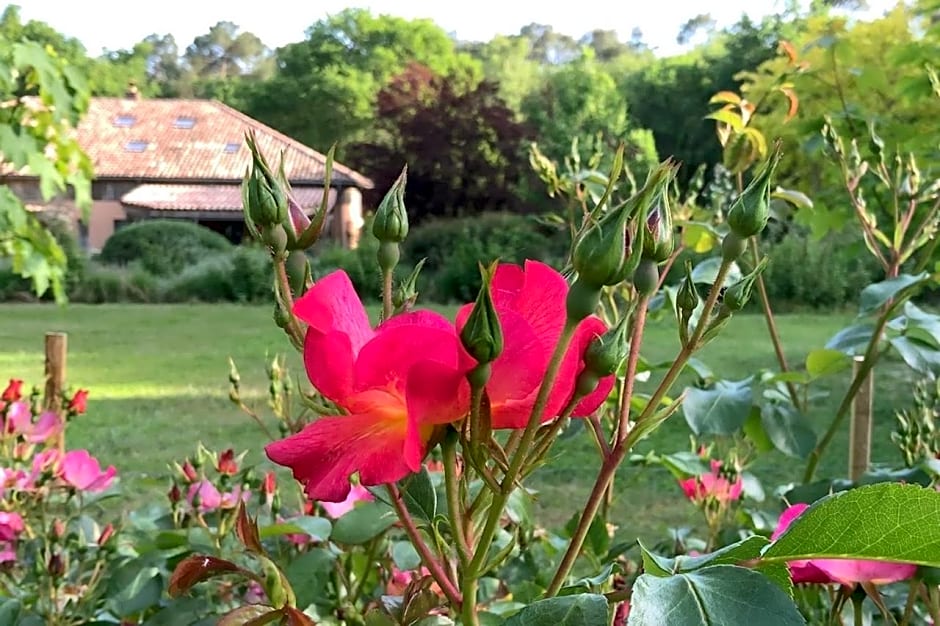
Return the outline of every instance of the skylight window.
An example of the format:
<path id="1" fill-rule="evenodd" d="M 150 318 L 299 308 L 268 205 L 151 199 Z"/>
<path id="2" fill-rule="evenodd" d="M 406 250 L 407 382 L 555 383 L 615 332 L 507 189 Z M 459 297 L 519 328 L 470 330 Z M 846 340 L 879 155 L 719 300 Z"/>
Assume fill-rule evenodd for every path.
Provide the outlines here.
<path id="1" fill-rule="evenodd" d="M 138 153 L 143 152 L 148 148 L 149 142 L 142 140 L 133 140 L 126 143 L 124 147 L 126 152 L 134 152 Z"/>
<path id="2" fill-rule="evenodd" d="M 174 123 L 174 128 L 181 129 L 192 129 L 195 125 L 196 121 L 196 117 L 186 116 L 177 117 Z"/>
<path id="3" fill-rule="evenodd" d="M 238 152 L 240 148 L 241 144 L 240 143 L 230 142 L 231 143 L 226 143 L 224 148 L 224 152 L 229 154 Z"/>
<path id="4" fill-rule="evenodd" d="M 127 128 L 133 127 L 136 121 L 135 117 L 131 115 L 119 115 L 114 118 L 113 123 L 114 127 Z"/>

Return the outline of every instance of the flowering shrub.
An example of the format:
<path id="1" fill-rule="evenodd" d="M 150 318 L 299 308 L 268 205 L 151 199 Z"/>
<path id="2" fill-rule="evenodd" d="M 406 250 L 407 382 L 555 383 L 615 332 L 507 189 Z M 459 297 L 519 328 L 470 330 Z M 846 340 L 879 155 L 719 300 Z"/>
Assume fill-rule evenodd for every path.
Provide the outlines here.
<path id="1" fill-rule="evenodd" d="M 699 221 L 694 206 L 674 207 L 670 190 L 676 167 L 668 161 L 650 173 L 645 184 L 621 198 L 622 151 L 602 189 L 575 195 L 584 203 L 568 261 L 569 276 L 537 261 L 481 267 L 480 293 L 451 319 L 416 308 L 418 268 L 396 285 L 395 270 L 409 228 L 404 203 L 404 171 L 377 210 L 372 226 L 383 283 L 382 319 L 373 326 L 347 274 L 336 271 L 314 280 L 303 252 L 318 236 L 327 207 L 307 218 L 249 137 L 254 164 L 243 185 L 247 229 L 267 246 L 275 268 L 276 322 L 301 355 L 312 390 L 294 390 L 279 358 L 269 366 L 269 405 L 279 426 L 264 449 L 270 460 L 291 470 L 305 496 L 291 514 L 272 506 L 253 517 L 241 503 L 232 522 L 214 525 L 219 550 L 181 560 L 170 581 L 170 593 L 181 597 L 209 578 L 235 579 L 245 589 L 241 606 L 225 606 L 224 623 L 419 625 L 664 624 L 802 624 L 822 602 L 829 623 L 837 623 L 850 596 L 857 623 L 871 613 L 866 597 L 886 622 L 896 621 L 890 584 L 884 593 L 874 586 L 911 579 L 903 624 L 921 614 L 916 593 L 923 589 L 927 613 L 940 613 L 940 592 L 918 566 L 940 565 L 940 552 L 915 548 L 940 542 L 940 527 L 918 522 L 940 513 L 937 491 L 890 482 L 854 488 L 809 482 L 831 436 L 803 432 L 799 416 L 809 398 L 796 388 L 848 358 L 833 347 L 812 358 L 805 381 L 786 368 L 739 381 L 722 381 L 691 357 L 723 331 L 756 292 L 764 295 L 758 236 L 771 217 L 772 181 L 780 153 L 740 152 L 739 172 L 762 163 L 748 185 L 741 184 L 723 219 Z M 637 465 L 659 463 L 674 472 L 685 495 L 703 512 L 710 536 L 701 542 L 685 531 L 652 549 L 632 542 L 615 545 L 607 505 L 616 470 L 628 458 Z M 584 420 L 602 462 L 589 498 L 559 534 L 540 527 L 531 520 L 525 478 L 548 459 L 556 439 L 575 420 Z M 782 501 L 795 503 L 782 517 L 750 507 L 767 496 L 746 467 L 763 451 L 774 449 L 808 459 L 806 485 L 781 489 Z M 674 312 L 681 346 L 675 358 L 660 366 L 653 393 L 638 393 L 644 324 L 655 309 Z M 712 451 L 628 457 L 633 447 L 680 409 L 697 439 L 732 442 L 725 454 L 712 458 Z M 926 276 L 869 287 L 868 307 L 886 320 L 926 282 Z M 221 512 L 226 488 L 183 466 L 190 509 L 200 516 L 199 503 Z M 662 282 L 684 245 L 706 250 L 721 244 L 718 256 L 692 269 L 675 288 Z M 240 377 L 233 366 L 231 399 L 267 431 L 264 419 L 240 399 Z M 675 400 L 669 390 L 687 368 L 699 378 Z M 752 142 L 754 132 L 735 138 L 730 126 L 720 140 Z M 535 159 L 553 185 L 558 172 Z M 683 238 L 676 238 L 676 215 L 683 217 Z M 230 544 L 225 526 L 233 527 L 238 544 Z M 721 121 L 738 109 L 726 93 L 729 106 Z M 290 400 L 296 393 L 303 407 L 298 413 Z M 917 312 L 923 330 L 928 316 Z"/>

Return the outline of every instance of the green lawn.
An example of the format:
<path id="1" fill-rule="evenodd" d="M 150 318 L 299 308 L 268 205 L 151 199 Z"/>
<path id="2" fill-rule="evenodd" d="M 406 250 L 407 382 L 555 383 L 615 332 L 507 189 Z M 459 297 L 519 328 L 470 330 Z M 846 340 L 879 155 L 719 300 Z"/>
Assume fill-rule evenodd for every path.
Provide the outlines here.
<path id="1" fill-rule="evenodd" d="M 228 402 L 227 359 L 231 355 L 241 367 L 244 396 L 262 402 L 266 384 L 264 358 L 290 349 L 271 319 L 271 308 L 224 305 L 72 305 L 64 310 L 50 305 L 0 305 L 0 383 L 13 376 L 41 384 L 43 372 L 43 334 L 49 330 L 69 333 L 68 382 L 91 390 L 89 412 L 72 425 L 70 447 L 85 447 L 121 471 L 128 507 L 163 494 L 167 462 L 189 454 L 199 440 L 211 448 L 248 449 L 248 460 L 262 462 L 264 437 L 253 423 Z M 657 539 L 669 526 L 696 523 L 696 516 L 665 470 L 623 467 L 618 476 L 615 516 L 625 534 Z M 540 492 L 537 504 L 543 521 L 560 524 L 581 507 L 599 461 L 587 435 L 582 432 L 558 445 L 556 461 L 533 476 L 532 485 Z M 728 378 L 742 378 L 775 363 L 760 316 L 740 316 L 699 356 L 717 372 Z M 893 411 L 910 400 L 908 371 L 888 364 L 877 371 L 875 410 L 874 461 L 895 462 L 899 458 L 888 436 L 893 426 Z M 851 319 L 847 314 L 792 314 L 779 319 L 781 333 L 788 346 L 788 357 L 797 363 Z M 798 478 L 803 465 L 776 453 L 764 456 L 754 470 L 769 488 Z M 640 453 L 652 448 L 665 452 L 687 449 L 689 432 L 680 414 L 675 416 L 652 438 L 641 445 Z M 676 352 L 674 324 L 666 321 L 650 324 L 643 353 L 652 361 L 667 359 Z M 820 429 L 825 426 L 847 383 L 847 374 L 834 384 L 832 398 L 816 403 L 812 419 Z M 845 474 L 845 432 L 821 467 L 821 475 Z"/>

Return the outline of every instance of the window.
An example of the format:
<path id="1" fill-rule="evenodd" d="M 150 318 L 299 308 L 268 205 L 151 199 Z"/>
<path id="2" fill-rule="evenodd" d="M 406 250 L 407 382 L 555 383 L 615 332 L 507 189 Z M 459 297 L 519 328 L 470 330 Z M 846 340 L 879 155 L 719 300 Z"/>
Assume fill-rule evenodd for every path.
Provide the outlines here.
<path id="1" fill-rule="evenodd" d="M 196 122 L 196 118 L 189 116 L 181 116 L 177 117 L 174 123 L 174 128 L 181 129 L 192 129 Z"/>
<path id="2" fill-rule="evenodd" d="M 241 144 L 236 142 L 230 142 L 225 144 L 224 152 L 229 154 L 238 152 L 240 148 Z"/>
<path id="3" fill-rule="evenodd" d="M 113 123 L 114 127 L 127 128 L 133 127 L 136 121 L 135 117 L 131 115 L 119 115 L 114 118 Z"/>
<path id="4" fill-rule="evenodd" d="M 126 152 L 143 152 L 148 148 L 149 142 L 142 140 L 133 140 L 126 143 L 124 147 Z"/>

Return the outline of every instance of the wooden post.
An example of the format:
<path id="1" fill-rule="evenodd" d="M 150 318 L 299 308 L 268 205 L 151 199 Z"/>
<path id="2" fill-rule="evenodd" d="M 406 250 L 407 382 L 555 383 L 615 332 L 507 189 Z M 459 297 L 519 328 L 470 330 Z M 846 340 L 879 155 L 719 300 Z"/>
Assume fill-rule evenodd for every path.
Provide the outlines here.
<path id="1" fill-rule="evenodd" d="M 67 334 L 59 332 L 48 332 L 45 336 L 45 395 L 43 404 L 45 409 L 59 412 L 62 408 L 62 396 L 65 386 L 67 351 Z"/>
<path id="2" fill-rule="evenodd" d="M 855 481 L 868 471 L 870 463 L 872 428 L 873 380 L 873 371 L 871 371 L 861 385 L 858 392 L 853 401 L 850 426 L 849 469 L 850 480 Z M 864 360 L 863 356 L 854 356 L 853 361 L 853 375 L 857 374 Z"/>

